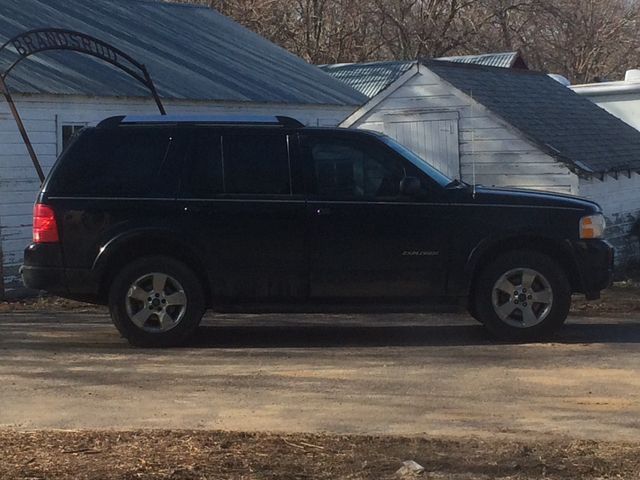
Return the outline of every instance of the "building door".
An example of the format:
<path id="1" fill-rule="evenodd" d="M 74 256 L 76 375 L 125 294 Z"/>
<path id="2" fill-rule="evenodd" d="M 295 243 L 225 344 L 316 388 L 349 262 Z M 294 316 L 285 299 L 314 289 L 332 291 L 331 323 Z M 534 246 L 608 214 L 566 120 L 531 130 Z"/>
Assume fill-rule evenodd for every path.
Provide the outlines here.
<path id="1" fill-rule="evenodd" d="M 385 133 L 416 153 L 428 163 L 448 176 L 452 178 L 460 179 L 460 167 L 458 121 L 458 112 L 431 112 L 433 113 L 410 114 L 390 114 L 385 116 L 384 123 Z"/>

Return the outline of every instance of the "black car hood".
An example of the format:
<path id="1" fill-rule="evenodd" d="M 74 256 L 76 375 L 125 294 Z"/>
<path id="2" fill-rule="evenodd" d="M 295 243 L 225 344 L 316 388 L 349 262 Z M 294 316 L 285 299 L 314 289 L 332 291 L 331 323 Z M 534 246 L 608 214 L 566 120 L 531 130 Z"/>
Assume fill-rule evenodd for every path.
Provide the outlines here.
<path id="1" fill-rule="evenodd" d="M 474 203 L 482 204 L 535 206 L 557 208 L 567 208 L 584 211 L 589 214 L 601 212 L 601 208 L 597 203 L 578 197 L 570 195 L 530 190 L 476 186 Z"/>

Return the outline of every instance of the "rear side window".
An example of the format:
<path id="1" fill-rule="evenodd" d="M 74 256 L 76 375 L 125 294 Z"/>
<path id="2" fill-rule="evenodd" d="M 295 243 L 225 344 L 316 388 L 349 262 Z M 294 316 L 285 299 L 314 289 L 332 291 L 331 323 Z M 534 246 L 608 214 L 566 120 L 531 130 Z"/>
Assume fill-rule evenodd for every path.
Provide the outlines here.
<path id="1" fill-rule="evenodd" d="M 286 195 L 291 194 L 290 169 L 287 136 L 283 134 L 250 133 L 246 134 L 224 134 L 212 129 L 199 129 L 194 131 L 192 143 L 189 151 L 190 161 L 188 171 L 184 171 L 184 178 L 181 195 L 193 198 L 213 198 L 221 194 Z"/>
<path id="2" fill-rule="evenodd" d="M 286 135 L 279 134 L 273 135 L 249 134 L 245 135 L 223 135 L 224 168 L 226 193 L 245 194 L 258 194 L 287 195 L 291 193 L 290 169 Z"/>
<path id="3" fill-rule="evenodd" d="M 195 132 L 190 151 L 191 160 L 188 171 L 184 172 L 184 182 L 181 189 L 183 195 L 193 198 L 211 198 L 217 195 L 224 193 L 224 168 L 222 160 L 222 145 L 220 135 L 206 130 L 202 130 Z"/>
<path id="4" fill-rule="evenodd" d="M 60 159 L 47 188 L 50 194 L 65 196 L 120 197 L 170 197 L 176 194 L 177 180 L 175 160 L 178 149 L 177 139 L 170 129 L 128 128 L 117 129 L 89 129 L 83 132 Z"/>

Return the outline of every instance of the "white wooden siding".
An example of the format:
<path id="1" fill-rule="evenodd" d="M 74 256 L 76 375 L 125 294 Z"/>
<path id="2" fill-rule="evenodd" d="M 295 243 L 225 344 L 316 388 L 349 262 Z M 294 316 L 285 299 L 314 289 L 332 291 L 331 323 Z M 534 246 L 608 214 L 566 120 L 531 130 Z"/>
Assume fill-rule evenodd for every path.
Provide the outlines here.
<path id="1" fill-rule="evenodd" d="M 611 87 L 611 93 L 589 94 L 589 86 L 576 86 L 571 88 L 577 93 L 587 98 L 605 110 L 640 131 L 640 92 L 625 92 L 622 88 L 618 91 Z"/>
<path id="2" fill-rule="evenodd" d="M 463 180 L 491 186 L 530 188 L 566 193 L 577 193 L 578 178 L 568 168 L 543 152 L 523 135 L 484 107 L 422 66 L 411 78 L 407 80 L 374 108 L 363 114 L 358 120 L 352 116 L 352 127 L 368 129 L 384 132 L 384 119 L 389 115 L 424 114 L 434 112 L 457 112 L 459 119 L 460 172 Z"/>
<path id="3" fill-rule="evenodd" d="M 17 273 L 23 257 L 23 251 L 31 238 L 32 208 L 40 183 L 6 102 L 2 101 L 0 105 L 0 238 L 6 286 L 10 288 L 19 284 Z M 151 100 L 140 98 L 94 98 L 76 96 L 16 95 L 15 100 L 44 170 L 48 172 L 54 163 L 59 149 L 61 125 L 81 123 L 94 124 L 109 116 L 132 114 L 156 114 L 157 109 Z M 224 114 L 266 114 L 291 116 L 308 125 L 319 126 L 336 126 L 354 111 L 354 107 L 306 105 L 281 105 L 169 101 L 164 102 L 169 113 Z"/>
<path id="4" fill-rule="evenodd" d="M 580 179 L 579 186 L 579 195 L 594 201 L 602 207 L 607 220 L 606 238 L 615 247 L 616 265 L 637 265 L 640 260 L 640 242 L 639 237 L 640 231 L 640 175 L 633 172 L 628 176 L 620 173 L 617 178 L 606 176 L 601 180 L 597 178 Z"/>

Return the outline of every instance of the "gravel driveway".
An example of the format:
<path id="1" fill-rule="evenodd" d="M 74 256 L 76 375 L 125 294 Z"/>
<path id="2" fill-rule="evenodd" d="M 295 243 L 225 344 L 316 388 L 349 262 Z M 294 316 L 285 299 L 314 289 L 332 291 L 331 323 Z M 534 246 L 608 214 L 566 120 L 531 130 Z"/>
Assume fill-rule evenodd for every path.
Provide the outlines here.
<path id="1" fill-rule="evenodd" d="M 636 318 L 573 318 L 554 342 L 537 344 L 496 344 L 487 337 L 482 327 L 466 316 L 453 314 L 401 315 L 228 315 L 208 317 L 191 347 L 167 350 L 135 350 L 120 338 L 104 313 L 0 313 L 0 429 L 216 429 L 236 431 L 314 432 L 413 435 L 434 435 L 557 434 L 586 439 L 640 441 L 640 321 Z"/>

